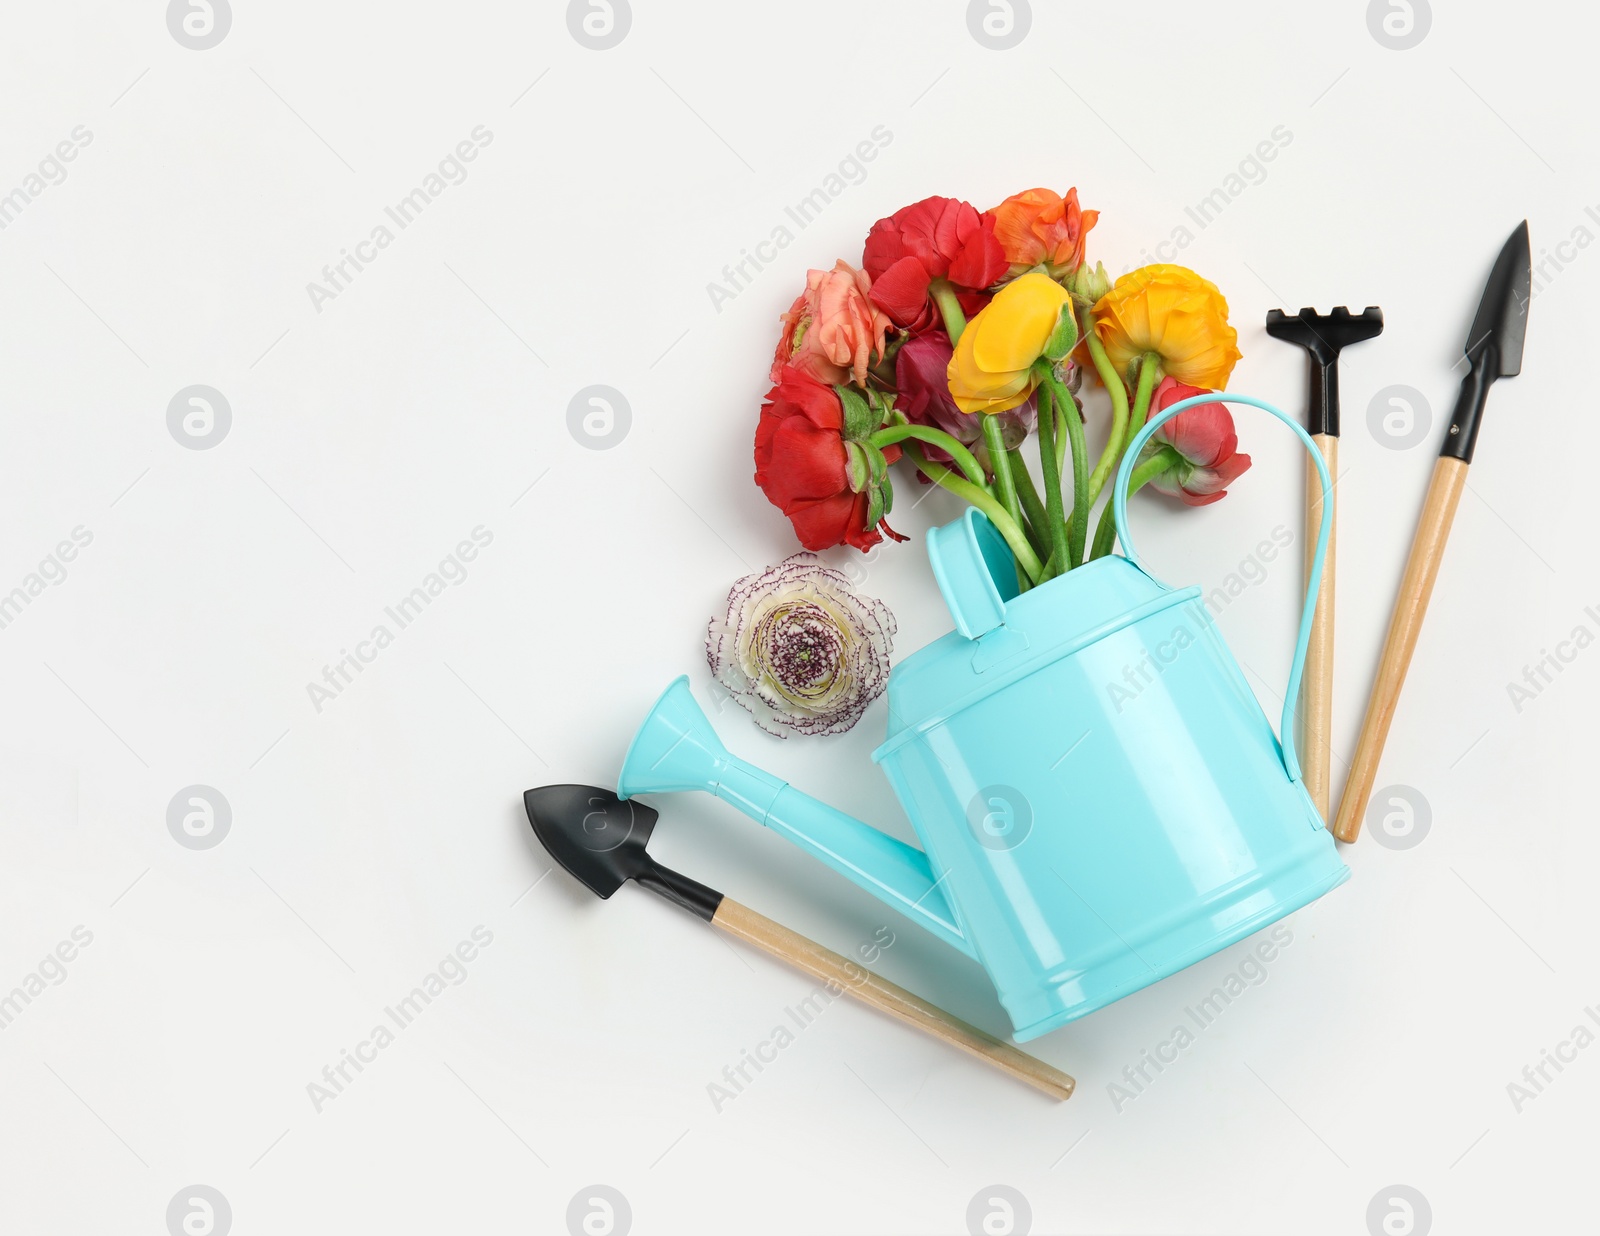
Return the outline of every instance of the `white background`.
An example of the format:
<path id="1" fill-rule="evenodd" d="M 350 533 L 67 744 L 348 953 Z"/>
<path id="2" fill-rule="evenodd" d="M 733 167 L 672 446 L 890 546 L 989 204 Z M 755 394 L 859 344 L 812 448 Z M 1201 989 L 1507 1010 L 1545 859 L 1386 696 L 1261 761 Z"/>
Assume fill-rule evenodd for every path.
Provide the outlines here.
<path id="1" fill-rule="evenodd" d="M 1432 829 L 1414 849 L 1346 848 L 1354 880 L 1290 920 L 1294 942 L 1194 1046 L 1119 1113 L 1106 1088 L 1247 955 L 1244 944 L 1030 1045 L 1081 1083 L 1062 1106 L 861 1007 L 835 1004 L 720 1114 L 706 1087 L 815 986 L 632 887 L 600 903 L 547 862 L 531 843 L 519 794 L 544 781 L 612 782 L 633 726 L 664 683 L 686 670 L 708 704 L 702 630 L 732 580 L 794 551 L 791 529 L 751 484 L 750 442 L 777 322 L 810 267 L 856 260 L 872 220 L 933 192 L 989 205 L 1026 186 L 1077 187 L 1102 217 L 1089 251 L 1119 273 L 1189 226 L 1182 259 L 1225 290 L 1244 354 L 1231 387 L 1300 408 L 1304 358 L 1261 330 L 1268 307 L 1382 304 L 1387 332 L 1345 355 L 1336 740 L 1347 759 L 1484 276 L 1507 232 L 1529 217 L 1536 257 L 1600 212 L 1589 40 L 1570 7 L 1442 5 L 1413 49 L 1382 46 L 1361 4 L 1036 6 L 1028 36 L 1008 52 L 979 45 L 960 2 L 636 5 L 624 40 L 598 52 L 571 37 L 561 4 L 238 3 L 220 44 L 190 51 L 146 2 L 9 6 L 0 47 L 0 195 L 82 124 L 93 142 L 0 233 L 0 591 L 10 591 L 80 524 L 93 541 L 0 635 L 0 991 L 21 983 L 80 924 L 94 939 L 0 1035 L 0 1226 L 10 1233 L 163 1232 L 170 1198 L 199 1182 L 229 1199 L 234 1232 L 566 1232 L 569 1200 L 598 1182 L 625 1194 L 636 1233 L 963 1233 L 974 1194 L 1003 1183 L 1029 1199 L 1034 1233 L 1366 1233 L 1369 1201 L 1395 1183 L 1425 1195 L 1438 1233 L 1578 1230 L 1589 1207 L 1600 1048 L 1585 1051 L 1518 1113 L 1506 1087 L 1600 1003 L 1594 916 L 1593 704 L 1600 653 L 1584 652 L 1519 713 L 1506 687 L 1600 606 L 1588 504 L 1597 255 L 1585 249 L 1536 295 L 1523 376 L 1498 386 L 1379 781 L 1425 797 Z M 1008 1027 L 982 971 L 718 803 L 662 799 L 657 857 L 845 953 L 888 927 L 881 972 L 996 1033 Z M 1222 503 L 1198 512 L 1136 502 L 1141 552 L 1172 581 L 1216 586 L 1278 522 L 1298 532 L 1301 466 L 1289 435 L 1244 413 L 1239 431 L 1256 464 Z M 881 702 L 850 735 L 781 743 L 729 708 L 716 721 L 733 749 L 907 839 L 907 823 L 867 757 L 885 722 Z M 899 615 L 898 657 L 947 628 L 919 541 L 959 507 L 904 480 L 893 522 L 914 539 L 870 559 L 832 552 Z M 1276 718 L 1302 587 L 1291 553 L 1221 616 L 1223 629 Z M 480 524 L 494 537 L 468 572 L 320 713 L 306 688 Z M 494 940 L 423 1016 L 318 1113 L 306 1087 L 480 924 Z M 480 124 L 493 140 L 427 211 L 320 313 L 306 288 Z M 880 124 L 893 136 L 877 160 L 719 313 L 706 290 Z M 190 784 L 212 785 L 231 804 L 232 829 L 215 849 L 188 850 L 167 831 L 168 801 Z M 192 383 L 224 393 L 233 424 L 213 449 L 188 450 L 167 431 L 168 401 Z M 566 427 L 571 396 L 597 382 L 626 395 L 632 428 L 611 450 L 589 450 Z M 1424 442 L 1396 451 L 1367 428 L 1373 394 L 1399 383 L 1432 406 Z M 1205 229 L 1185 215 L 1280 125 L 1293 142 Z"/>

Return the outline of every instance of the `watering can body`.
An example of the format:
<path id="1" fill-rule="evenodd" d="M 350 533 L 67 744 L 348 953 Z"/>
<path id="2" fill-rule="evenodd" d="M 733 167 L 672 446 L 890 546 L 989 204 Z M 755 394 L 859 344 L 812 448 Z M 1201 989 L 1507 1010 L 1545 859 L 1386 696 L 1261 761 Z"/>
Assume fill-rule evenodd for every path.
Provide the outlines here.
<path id="1" fill-rule="evenodd" d="M 1199 960 L 1321 896 L 1349 876 L 1306 791 L 1288 776 L 1278 741 L 1196 588 L 1169 589 L 1120 555 L 1099 559 L 1018 597 L 1008 555 L 1005 573 L 992 573 L 1004 620 L 969 637 L 958 630 L 912 655 L 896 669 L 888 687 L 891 734 L 874 754 L 915 825 L 965 938 L 972 940 L 1022 1041 L 1038 1036 Z M 990 562 L 1004 544 L 976 511 L 934 535 L 933 553 L 944 570 L 986 541 Z M 959 614 L 972 592 L 941 578 Z"/>
<path id="2" fill-rule="evenodd" d="M 681 680 L 661 698 L 624 761 L 620 793 L 703 788 L 731 802 L 984 964 L 1021 1041 L 1037 1037 L 1218 951 L 1321 896 L 1350 875 L 1300 781 L 1292 750 L 1280 744 L 1196 588 L 1172 589 L 1148 575 L 1131 555 L 1101 558 L 1019 595 L 1011 553 L 985 516 L 973 510 L 929 535 L 929 561 L 958 628 L 902 661 L 888 685 L 889 733 L 872 757 L 886 773 L 924 848 L 919 851 L 846 816 L 726 752 Z"/>

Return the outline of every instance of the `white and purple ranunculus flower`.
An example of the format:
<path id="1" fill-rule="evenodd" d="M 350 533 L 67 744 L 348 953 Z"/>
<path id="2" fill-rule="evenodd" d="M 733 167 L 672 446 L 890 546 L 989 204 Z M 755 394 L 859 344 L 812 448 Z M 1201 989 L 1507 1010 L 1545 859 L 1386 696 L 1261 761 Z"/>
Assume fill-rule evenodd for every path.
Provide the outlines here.
<path id="1" fill-rule="evenodd" d="M 817 555 L 804 551 L 765 571 L 740 578 L 729 591 L 726 616 L 711 620 L 707 638 L 707 659 L 713 676 L 767 732 L 786 738 L 785 730 L 818 736 L 850 730 L 886 686 L 896 619 L 882 602 L 856 594 L 845 575 L 826 566 Z"/>

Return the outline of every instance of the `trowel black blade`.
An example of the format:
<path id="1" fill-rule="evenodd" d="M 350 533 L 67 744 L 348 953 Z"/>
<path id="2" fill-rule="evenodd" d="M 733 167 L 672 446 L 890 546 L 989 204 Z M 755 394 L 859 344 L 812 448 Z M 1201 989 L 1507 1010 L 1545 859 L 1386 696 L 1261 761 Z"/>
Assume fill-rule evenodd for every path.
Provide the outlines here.
<path id="1" fill-rule="evenodd" d="M 622 800 L 611 790 L 591 786 L 564 784 L 526 790 L 523 801 L 534 832 L 556 863 L 602 899 L 608 898 L 630 878 L 710 922 L 724 895 L 655 862 L 646 849 L 659 813 L 636 799 Z"/>
<path id="2" fill-rule="evenodd" d="M 1481 419 L 1490 388 L 1496 379 L 1520 374 L 1526 334 L 1531 287 L 1531 250 L 1527 221 L 1523 221 L 1506 241 L 1494 263 L 1463 350 L 1469 363 L 1440 455 L 1471 464 Z"/>

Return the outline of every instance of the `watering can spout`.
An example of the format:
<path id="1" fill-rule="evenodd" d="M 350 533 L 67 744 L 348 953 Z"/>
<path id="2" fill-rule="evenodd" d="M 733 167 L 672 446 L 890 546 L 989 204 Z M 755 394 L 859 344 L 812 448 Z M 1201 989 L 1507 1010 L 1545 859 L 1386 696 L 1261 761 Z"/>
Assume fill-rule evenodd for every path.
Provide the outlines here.
<path id="1" fill-rule="evenodd" d="M 727 802 L 751 818 L 772 829 L 965 954 L 976 957 L 924 853 L 793 788 L 779 778 L 730 754 L 693 697 L 685 675 L 669 685 L 640 727 L 626 755 L 618 786 L 620 796 L 702 789 Z"/>

